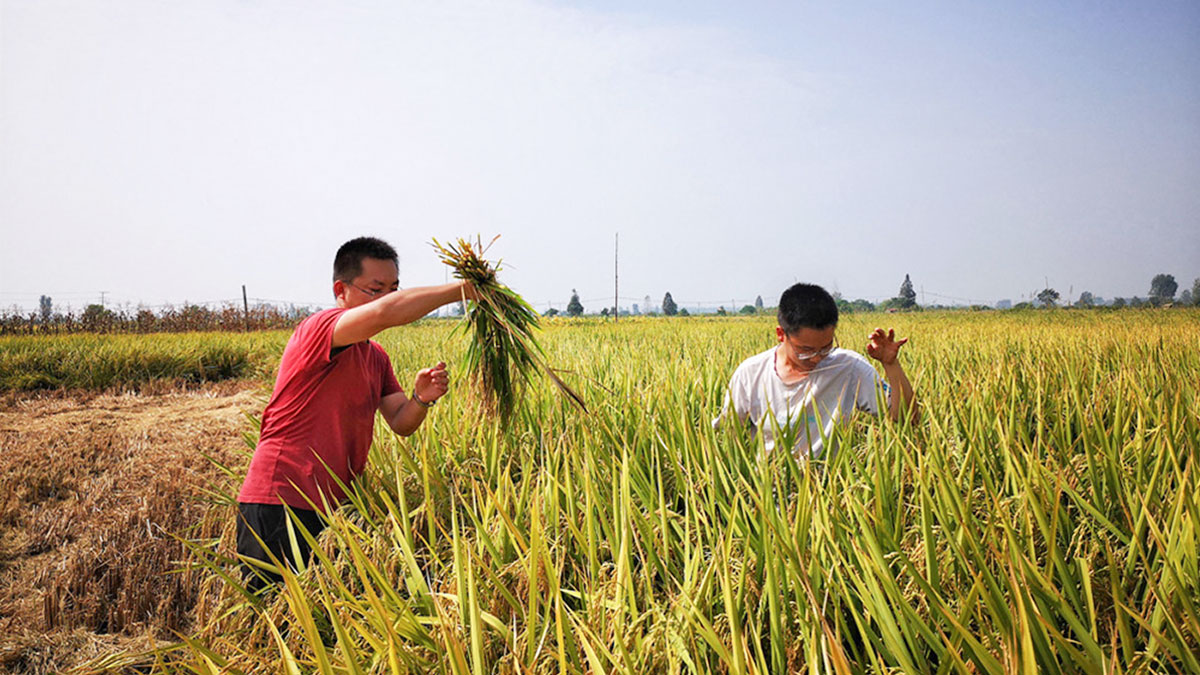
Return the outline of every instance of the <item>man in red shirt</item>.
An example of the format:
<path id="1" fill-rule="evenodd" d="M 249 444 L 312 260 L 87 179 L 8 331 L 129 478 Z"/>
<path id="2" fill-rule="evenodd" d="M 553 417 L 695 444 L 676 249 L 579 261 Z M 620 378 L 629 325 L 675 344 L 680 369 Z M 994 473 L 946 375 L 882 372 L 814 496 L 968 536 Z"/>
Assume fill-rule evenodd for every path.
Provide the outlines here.
<path id="1" fill-rule="evenodd" d="M 240 555 L 269 563 L 268 550 L 276 559 L 297 565 L 288 534 L 285 503 L 314 537 L 325 525 L 317 511 L 327 512 L 346 497 L 339 483 L 347 485 L 365 469 L 377 410 L 394 432 L 407 437 L 424 421 L 428 409 L 447 391 L 449 378 L 444 362 L 419 371 L 410 396 L 399 386 L 386 353 L 371 337 L 389 327 L 411 323 L 443 305 L 475 297 L 474 288 L 465 282 L 398 290 L 398 256 L 391 246 L 377 238 L 361 237 L 342 244 L 334 259 L 333 288 L 337 306 L 306 317 L 296 328 L 283 353 L 273 393 L 263 413 L 260 438 L 238 498 L 237 549 Z M 264 579 L 280 579 L 247 564 L 245 574 L 253 588 L 262 588 Z M 306 561 L 310 552 L 304 538 L 296 535 L 301 557 Z"/>

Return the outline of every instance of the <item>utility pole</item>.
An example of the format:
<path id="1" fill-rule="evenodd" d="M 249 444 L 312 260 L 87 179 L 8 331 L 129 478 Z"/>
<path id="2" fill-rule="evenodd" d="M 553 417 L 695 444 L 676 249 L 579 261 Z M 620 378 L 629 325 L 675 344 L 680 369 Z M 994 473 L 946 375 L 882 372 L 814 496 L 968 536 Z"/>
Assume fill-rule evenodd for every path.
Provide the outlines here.
<path id="1" fill-rule="evenodd" d="M 245 332 L 249 332 L 250 328 L 250 323 L 248 308 L 248 300 L 246 287 L 243 283 L 242 289 L 244 308 L 244 326 Z"/>
<path id="2" fill-rule="evenodd" d="M 618 271 L 619 249 L 619 232 L 615 233 L 614 258 L 614 323 L 618 321 L 619 315 L 619 282 Z"/>
<path id="3" fill-rule="evenodd" d="M 105 308 L 105 295 L 109 292 L 107 291 L 100 291 L 100 303 L 103 309 L 104 306 Z"/>

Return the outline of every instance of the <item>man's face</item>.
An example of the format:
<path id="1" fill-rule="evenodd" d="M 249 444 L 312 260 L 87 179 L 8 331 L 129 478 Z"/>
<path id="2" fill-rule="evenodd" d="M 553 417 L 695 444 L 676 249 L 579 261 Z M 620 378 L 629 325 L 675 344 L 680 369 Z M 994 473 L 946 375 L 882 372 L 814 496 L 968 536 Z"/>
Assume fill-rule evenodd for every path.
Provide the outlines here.
<path id="1" fill-rule="evenodd" d="M 821 329 L 801 328 L 791 333 L 785 333 L 781 326 L 776 328 L 777 337 L 781 344 L 782 349 L 790 365 L 794 368 L 801 371 L 812 371 L 835 347 L 835 339 L 836 325 Z"/>
<path id="2" fill-rule="evenodd" d="M 349 282 L 338 280 L 334 282 L 334 291 L 338 307 L 351 308 L 365 304 L 398 289 L 398 269 L 393 261 L 367 257 L 362 260 L 361 273 Z"/>

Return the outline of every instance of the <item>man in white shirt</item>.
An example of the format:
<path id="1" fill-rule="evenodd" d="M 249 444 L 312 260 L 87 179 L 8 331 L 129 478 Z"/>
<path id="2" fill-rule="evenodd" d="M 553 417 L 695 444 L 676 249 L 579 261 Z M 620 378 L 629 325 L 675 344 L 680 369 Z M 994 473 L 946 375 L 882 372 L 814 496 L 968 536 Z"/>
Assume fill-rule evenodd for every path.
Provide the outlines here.
<path id="1" fill-rule="evenodd" d="M 798 457 L 823 457 L 826 440 L 832 437 L 837 425 L 846 421 L 856 409 L 879 415 L 881 402 L 886 404 L 890 418 L 897 421 L 904 413 L 914 420 L 917 412 L 913 389 L 898 361 L 899 349 L 908 339 L 895 340 L 894 330 L 875 329 L 868 338 L 867 354 L 882 364 L 886 378 L 885 383 L 868 360 L 856 352 L 838 348 L 835 335 L 838 318 L 837 305 L 829 293 L 817 285 L 798 283 L 786 290 L 780 298 L 776 331 L 779 344 L 742 362 L 732 376 L 722 412 L 713 423 L 715 427 L 732 414 L 763 437 L 766 450 L 771 450 L 777 441 L 789 443 Z"/>

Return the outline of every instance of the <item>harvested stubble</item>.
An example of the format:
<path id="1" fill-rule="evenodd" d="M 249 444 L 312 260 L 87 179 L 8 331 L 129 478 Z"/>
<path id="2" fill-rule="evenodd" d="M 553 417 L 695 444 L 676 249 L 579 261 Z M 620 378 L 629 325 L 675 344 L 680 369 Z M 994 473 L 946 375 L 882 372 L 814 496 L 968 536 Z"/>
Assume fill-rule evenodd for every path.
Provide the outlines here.
<path id="1" fill-rule="evenodd" d="M 1196 554 L 1200 504 L 1196 460 L 1200 436 L 1200 356 L 1194 348 L 1198 312 L 1046 313 L 845 316 L 838 332 L 843 345 L 855 346 L 880 321 L 914 338 L 904 358 L 924 412 L 915 426 L 865 418 L 838 433 L 839 453 L 821 465 L 797 465 L 785 452 L 767 456 L 742 433 L 709 426 L 737 361 L 773 344 L 769 318 L 553 322 L 542 335 L 548 358 L 578 370 L 584 383 L 613 392 L 587 416 L 566 415 L 553 392 L 538 389 L 509 424 L 480 424 L 474 408 L 452 395 L 409 440 L 378 433 L 369 471 L 321 539 L 322 554 L 262 608 L 245 604 L 234 590 L 207 614 L 208 625 L 186 649 L 162 657 L 159 668 L 182 672 L 274 672 L 283 664 L 295 672 L 591 673 L 938 672 L 1199 672 L 1200 586 Z M 441 352 L 447 327 L 432 323 L 382 339 L 385 348 L 419 364 Z"/>
<path id="2" fill-rule="evenodd" d="M 186 547 L 171 535 L 210 536 L 225 524 L 198 496 L 218 473 L 204 455 L 228 459 L 244 418 L 239 410 L 253 407 L 255 396 L 243 385 L 208 385 L 199 391 L 178 389 L 158 396 L 75 393 L 14 400 L 0 406 L 0 548 L 0 672 L 39 674 L 63 672 L 81 661 L 134 644 L 141 648 L 193 629 L 194 605 L 208 575 L 186 566 Z"/>
<path id="3" fill-rule="evenodd" d="M 485 248 L 477 238 L 475 243 L 462 239 L 443 245 L 435 239 L 432 244 L 444 263 L 453 268 L 455 277 L 469 282 L 474 286 L 478 299 L 470 303 L 466 318 L 466 330 L 470 333 L 465 366 L 488 408 L 498 413 L 501 419 L 509 420 L 517 406 L 523 385 L 528 384 L 539 371 L 544 372 L 565 395 L 585 412 L 586 406 L 581 396 L 573 390 L 546 364 L 543 351 L 533 333 L 538 326 L 538 313 L 519 295 L 498 281 L 496 274 L 501 264 L 493 265 L 483 257 L 495 238 Z"/>

